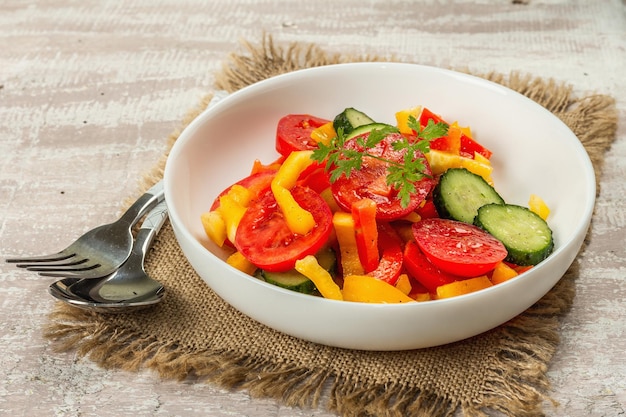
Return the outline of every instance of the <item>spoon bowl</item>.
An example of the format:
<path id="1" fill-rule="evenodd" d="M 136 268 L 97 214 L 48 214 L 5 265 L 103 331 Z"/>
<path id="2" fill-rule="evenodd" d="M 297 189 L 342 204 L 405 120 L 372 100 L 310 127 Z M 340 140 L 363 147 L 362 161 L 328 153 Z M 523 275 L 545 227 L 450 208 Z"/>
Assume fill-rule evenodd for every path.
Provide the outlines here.
<path id="1" fill-rule="evenodd" d="M 86 280 L 75 278 L 64 278 L 51 284 L 48 291 L 52 296 L 59 300 L 76 307 L 92 311 L 111 313 L 127 312 L 133 310 L 145 309 L 160 302 L 165 294 L 164 286 L 146 275 L 143 279 L 139 277 L 124 278 L 120 273 L 116 277 L 107 277 L 99 279 Z"/>

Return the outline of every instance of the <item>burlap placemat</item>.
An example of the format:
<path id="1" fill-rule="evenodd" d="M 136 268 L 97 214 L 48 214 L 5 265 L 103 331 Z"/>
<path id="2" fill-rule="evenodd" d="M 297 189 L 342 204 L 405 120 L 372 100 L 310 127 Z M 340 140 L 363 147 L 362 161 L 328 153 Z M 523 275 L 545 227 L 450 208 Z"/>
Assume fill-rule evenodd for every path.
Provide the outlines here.
<path id="1" fill-rule="evenodd" d="M 149 274 L 166 285 L 167 293 L 163 303 L 152 309 L 132 314 L 104 315 L 83 311 L 58 303 L 50 315 L 45 334 L 61 350 L 74 350 L 104 367 L 128 370 L 153 369 L 164 378 L 193 379 L 235 389 L 246 389 L 254 397 L 273 397 L 286 404 L 307 407 L 324 407 L 346 416 L 448 416 L 460 409 L 465 416 L 479 416 L 491 409 L 513 416 L 539 416 L 549 397 L 550 385 L 546 372 L 559 340 L 559 319 L 569 308 L 574 297 L 574 281 L 578 273 L 576 262 L 555 288 L 526 312 L 494 330 L 461 342 L 435 348 L 398 352 L 370 352 L 338 349 L 306 342 L 274 331 L 244 316 L 217 297 L 193 271 L 180 251 L 170 227 L 165 225 L 145 265 Z M 487 74 L 481 76 L 505 85 L 524 94 L 546 107 L 570 126 L 588 150 L 599 175 L 604 153 L 615 137 L 617 119 L 613 99 L 602 94 L 576 98 L 569 86 L 530 76 Z M 243 52 L 231 55 L 216 78 L 216 88 L 231 92 L 273 75 L 303 68 L 350 61 L 380 60 L 378 58 L 331 55 L 315 46 L 296 43 L 280 47 L 266 35 L 258 45 L 245 43 Z M 146 186 L 161 178 L 164 158 L 147 181 Z M 210 93 L 182 124 L 187 123 L 203 109 L 211 97 Z M 173 143 L 179 134 L 175 132 L 169 140 Z"/>

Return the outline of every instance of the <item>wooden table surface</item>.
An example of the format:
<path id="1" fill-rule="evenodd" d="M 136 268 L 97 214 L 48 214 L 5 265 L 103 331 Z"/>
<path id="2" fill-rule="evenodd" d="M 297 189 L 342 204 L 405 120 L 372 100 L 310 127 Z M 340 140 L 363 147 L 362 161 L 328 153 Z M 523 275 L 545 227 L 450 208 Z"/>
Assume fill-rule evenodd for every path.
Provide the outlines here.
<path id="1" fill-rule="evenodd" d="M 610 94 L 616 98 L 620 122 L 617 141 L 607 155 L 590 245 L 580 258 L 583 267 L 573 308 L 563 319 L 561 343 L 548 371 L 559 408 L 547 407 L 549 416 L 616 416 L 626 414 L 626 207 L 623 200 L 626 188 L 626 5 L 620 0 L 365 1 L 211 0 L 140 0 L 136 1 L 4 0 L 0 4 L 0 256 L 48 253 L 63 247 L 87 229 L 115 218 L 124 199 L 138 191 L 138 179 L 163 154 L 166 139 L 186 113 L 212 85 L 212 74 L 232 50 L 242 51 L 240 39 L 260 42 L 263 32 L 271 34 L 277 43 L 313 42 L 330 51 L 390 56 L 436 66 L 508 73 L 514 70 L 570 83 L 578 94 L 594 93 Z M 286 408 L 270 400 L 251 399 L 247 392 L 230 392 L 211 385 L 163 381 L 149 371 L 134 374 L 104 370 L 72 353 L 56 353 L 42 336 L 42 327 L 54 301 L 45 290 L 51 281 L 0 262 L 0 416 L 332 416 L 328 411 Z"/>

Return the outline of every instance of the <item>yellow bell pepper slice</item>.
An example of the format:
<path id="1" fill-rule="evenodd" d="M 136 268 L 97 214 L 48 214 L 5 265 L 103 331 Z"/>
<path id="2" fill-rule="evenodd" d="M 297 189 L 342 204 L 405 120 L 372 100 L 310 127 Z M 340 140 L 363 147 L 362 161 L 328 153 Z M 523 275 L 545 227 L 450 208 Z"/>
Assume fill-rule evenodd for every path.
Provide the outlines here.
<path id="1" fill-rule="evenodd" d="M 325 298 L 339 300 L 343 300 L 343 296 L 340 288 L 335 282 L 329 272 L 320 265 L 314 255 L 309 255 L 295 262 L 295 269 L 313 282 L 320 293 Z"/>
<path id="2" fill-rule="evenodd" d="M 237 228 L 252 198 L 252 194 L 248 189 L 238 184 L 234 184 L 226 194 L 220 197 L 220 206 L 215 210 L 201 214 L 201 221 L 206 234 L 213 242 L 222 247 L 227 237 L 232 242 L 234 242 Z"/>
<path id="3" fill-rule="evenodd" d="M 506 281 L 517 276 L 518 272 L 503 262 L 499 262 L 493 270 L 491 278 L 491 282 L 495 285 Z"/>
<path id="4" fill-rule="evenodd" d="M 493 185 L 493 181 L 491 174 L 494 168 L 489 164 L 485 164 L 477 160 L 450 153 L 431 149 L 425 156 L 428 161 L 434 175 L 439 175 L 451 168 L 465 168 L 474 173 L 484 178 L 489 184 Z"/>
<path id="5" fill-rule="evenodd" d="M 398 111 L 395 115 L 397 126 L 400 132 L 404 134 L 412 134 L 415 132 L 408 125 L 409 118 L 412 116 L 418 121 L 422 111 L 422 106 L 418 106 L 413 108 L 405 109 Z"/>
<path id="6" fill-rule="evenodd" d="M 310 137 L 317 143 L 322 143 L 325 145 L 329 145 L 330 141 L 337 136 L 336 132 L 333 125 L 333 121 L 326 123 L 315 129 L 311 132 Z"/>
<path id="7" fill-rule="evenodd" d="M 468 126 L 464 127 L 460 126 L 459 127 L 457 122 L 455 122 L 455 123 L 464 135 L 471 139 L 473 139 L 471 128 Z"/>
<path id="8" fill-rule="evenodd" d="M 410 280 L 407 274 L 401 274 L 398 278 L 398 279 L 395 285 L 396 288 L 406 295 L 410 293 L 412 289 L 412 284 L 411 286 Z"/>
<path id="9" fill-rule="evenodd" d="M 491 163 L 490 159 L 487 158 L 481 154 L 477 152 L 474 152 L 474 160 L 479 163 L 484 165 L 491 166 Z"/>
<path id="10" fill-rule="evenodd" d="M 205 232 L 208 237 L 212 241 L 220 247 L 222 247 L 227 237 L 226 228 L 226 224 L 222 216 L 219 211 L 215 210 L 216 211 L 209 211 L 201 214 L 201 221 Z"/>
<path id="11" fill-rule="evenodd" d="M 395 303 L 416 302 L 397 288 L 383 281 L 373 277 L 365 275 L 349 275 L 344 277 L 343 294 L 343 299 L 347 301 L 371 303 Z"/>
<path id="12" fill-rule="evenodd" d="M 437 298 L 441 299 L 453 297 L 481 290 L 493 286 L 493 285 L 487 276 L 480 276 L 478 277 L 456 281 L 437 287 Z"/>
<path id="13" fill-rule="evenodd" d="M 246 212 L 249 201 L 244 205 L 240 199 L 240 196 L 235 193 L 230 192 L 220 198 L 220 205 L 218 211 L 224 220 L 226 231 L 226 235 L 231 242 L 235 241 L 236 232 L 241 219 Z"/>
<path id="14" fill-rule="evenodd" d="M 364 269 L 359 258 L 355 234 L 355 223 L 352 214 L 340 211 L 333 214 L 333 224 L 340 250 L 340 256 L 342 269 L 344 276 L 351 275 L 357 275 L 364 274 Z"/>
<path id="15" fill-rule="evenodd" d="M 334 213 L 342 210 L 337 203 L 332 194 L 332 191 L 330 187 L 329 187 L 319 193 L 321 194 L 320 195 L 328 205 L 330 208 L 332 213 Z"/>
<path id="16" fill-rule="evenodd" d="M 312 230 L 315 225 L 315 221 L 311 213 L 299 206 L 293 197 L 290 190 L 294 187 L 299 176 L 313 161 L 310 157 L 313 151 L 298 151 L 291 153 L 283 163 L 271 183 L 271 188 L 278 205 L 280 207 L 289 228 L 295 234 L 305 235 Z"/>
<path id="17" fill-rule="evenodd" d="M 544 220 L 546 220 L 550 213 L 550 209 L 542 198 L 535 194 L 531 194 L 529 201 L 529 209 L 538 215 Z"/>
<path id="18" fill-rule="evenodd" d="M 226 262 L 230 265 L 239 270 L 249 275 L 254 275 L 257 269 L 257 267 L 246 259 L 241 253 L 237 251 L 232 254 L 227 258 Z"/>

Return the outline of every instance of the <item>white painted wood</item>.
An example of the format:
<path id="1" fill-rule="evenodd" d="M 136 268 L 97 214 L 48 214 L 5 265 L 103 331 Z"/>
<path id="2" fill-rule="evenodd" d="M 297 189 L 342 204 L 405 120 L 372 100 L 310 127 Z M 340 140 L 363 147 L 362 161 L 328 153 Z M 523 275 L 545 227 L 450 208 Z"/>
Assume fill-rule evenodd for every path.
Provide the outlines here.
<path id="1" fill-rule="evenodd" d="M 0 256 L 43 253 L 58 249 L 90 227 L 115 218 L 124 199 L 137 191 L 138 178 L 159 158 L 165 148 L 165 138 L 179 125 L 179 121 L 211 85 L 212 75 L 230 51 L 240 49 L 239 39 L 260 40 L 263 32 L 271 33 L 277 42 L 313 42 L 330 51 L 383 55 L 446 67 L 507 73 L 515 70 L 571 83 L 577 92 L 609 93 L 617 99 L 620 121 L 618 139 L 607 156 L 591 243 L 580 259 L 582 267 L 573 308 L 563 321 L 562 342 L 549 370 L 559 408 L 547 408 L 549 416 L 612 416 L 626 414 L 626 207 L 624 203 L 626 168 L 626 6 L 620 0 L 436 1 L 340 1 L 322 0 L 314 2 L 255 0 L 138 0 L 133 2 L 49 0 L 3 0 L 0 7 Z M 53 302 L 45 290 L 50 281 L 1 263 L 0 271 L 0 415 L 31 416 L 332 416 L 324 411 L 291 409 L 269 400 L 251 399 L 245 392 L 228 392 L 210 385 L 162 381 L 150 372 L 135 374 L 104 370 L 71 354 L 56 354 L 41 337 L 41 327 Z"/>

